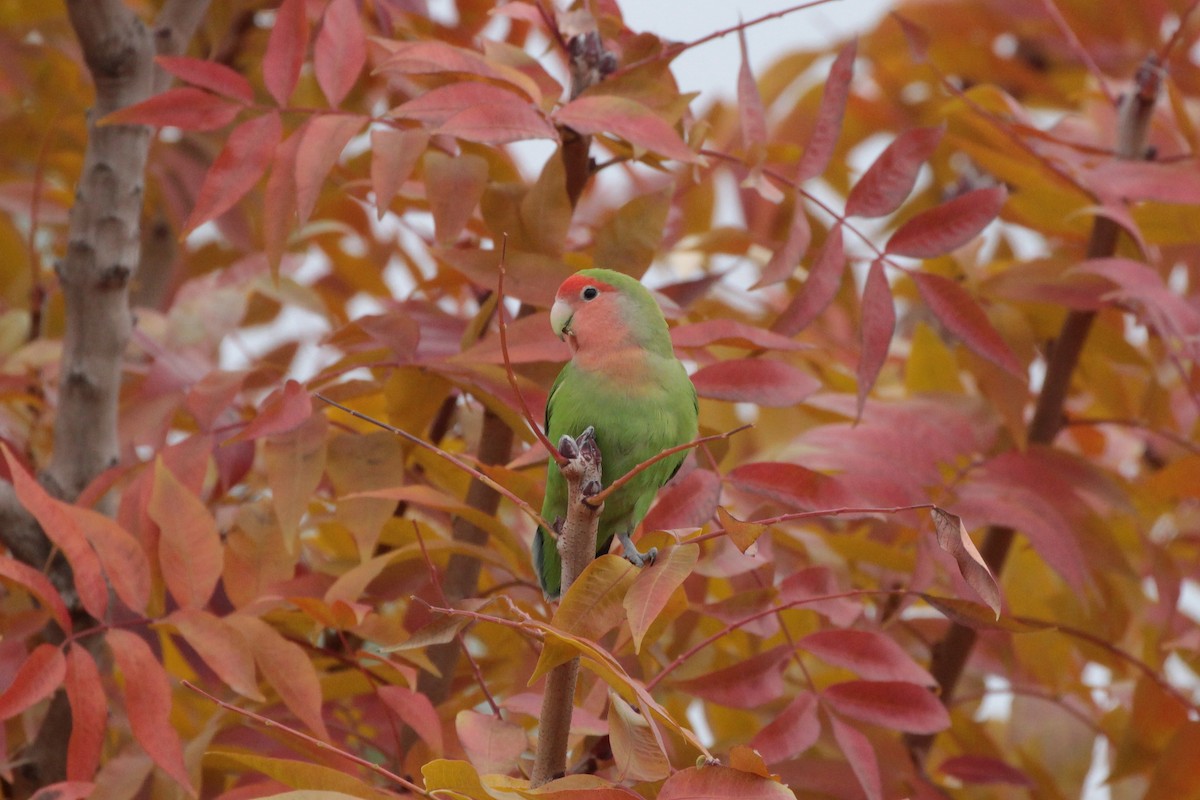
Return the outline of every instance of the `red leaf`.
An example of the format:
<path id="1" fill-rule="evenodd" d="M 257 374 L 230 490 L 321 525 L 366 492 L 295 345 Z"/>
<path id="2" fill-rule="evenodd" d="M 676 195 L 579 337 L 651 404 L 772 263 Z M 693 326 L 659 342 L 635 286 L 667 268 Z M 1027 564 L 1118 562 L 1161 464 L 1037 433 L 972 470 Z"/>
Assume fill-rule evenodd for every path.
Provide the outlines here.
<path id="1" fill-rule="evenodd" d="M 903 132 L 886 148 L 852 188 L 847 199 L 846 216 L 878 217 L 889 214 L 896 210 L 911 193 L 922 165 L 935 151 L 944 131 L 944 127 L 913 128 Z"/>
<path id="2" fill-rule="evenodd" d="M 67 751 L 67 779 L 74 781 L 86 781 L 94 776 L 99 766 L 107 727 L 108 706 L 105 691 L 99 671 L 91 654 L 83 646 L 73 643 L 68 651 L 66 661 L 65 687 L 71 711 L 71 731 Z"/>
<path id="3" fill-rule="evenodd" d="M 777 248 L 764 268 L 761 276 L 752 288 L 757 289 L 785 280 L 793 274 L 811 243 L 811 229 L 804 202 L 797 195 L 787 237 L 783 245 Z"/>
<path id="4" fill-rule="evenodd" d="M 908 220 L 893 233 L 884 249 L 887 254 L 908 256 L 916 258 L 931 258 L 945 254 L 968 242 L 997 217 L 1007 198 L 1007 192 L 1003 186 L 969 191 L 936 207 L 922 212 Z"/>
<path id="5" fill-rule="evenodd" d="M 258 414 L 235 438 L 239 440 L 251 440 L 288 432 L 297 428 L 312 416 L 312 404 L 310 395 L 299 382 L 289 379 L 281 390 L 276 390 L 264 401 Z"/>
<path id="6" fill-rule="evenodd" d="M 1034 788 L 1035 784 L 1025 773 L 998 759 L 985 756 L 971 755 L 961 755 L 944 760 L 938 767 L 939 771 L 964 783 L 971 784 L 1006 784 Z"/>
<path id="7" fill-rule="evenodd" d="M 735 708 L 756 708 L 779 698 L 785 691 L 782 673 L 793 649 L 785 644 L 744 659 L 732 665 L 677 683 L 678 688 L 688 694 L 697 696 L 718 704 Z"/>
<path id="8" fill-rule="evenodd" d="M 887 636 L 874 631 L 830 629 L 816 632 L 801 639 L 797 646 L 831 664 L 851 669 L 862 678 L 870 680 L 902 681 L 927 686 L 937 685 L 933 677 L 893 640 Z"/>
<path id="9" fill-rule="evenodd" d="M 970 538 L 961 518 L 937 507 L 931 510 L 934 521 L 938 542 L 941 549 L 953 556 L 965 581 L 999 618 L 1001 607 L 1001 600 L 999 588 L 994 577 Z"/>
<path id="10" fill-rule="evenodd" d="M 840 134 L 856 55 L 856 40 L 851 40 L 840 51 L 832 66 L 824 87 L 815 125 L 802 157 L 797 173 L 797 182 L 804 181 L 823 173 L 831 159 L 836 142 Z"/>
<path id="11" fill-rule="evenodd" d="M 846 264 L 841 224 L 837 224 L 830 230 L 825 242 L 812 267 L 804 284 L 773 325 L 772 330 L 786 336 L 791 336 L 808 326 L 833 300 L 841 283 Z"/>
<path id="12" fill-rule="evenodd" d="M 151 590 L 151 572 L 148 558 L 139 541 L 116 521 L 94 510 L 75 506 L 66 506 L 65 510 L 73 517 L 75 523 L 93 547 L 117 596 L 132 610 L 140 613 L 144 612 L 149 601 Z"/>
<path id="13" fill-rule="evenodd" d="M 816 742 L 820 735 L 821 727 L 817 712 L 819 703 L 812 692 L 802 692 L 769 723 L 752 738 L 751 746 L 760 753 L 767 763 L 775 763 L 790 759 L 804 752 Z"/>
<path id="14" fill-rule="evenodd" d="M 270 176 L 267 181 L 264 194 L 264 213 L 263 230 L 264 248 L 272 271 L 277 272 L 292 228 L 297 224 L 296 187 L 296 164 L 297 152 L 307 126 L 302 126 L 290 135 L 277 147 L 272 159 Z"/>
<path id="15" fill-rule="evenodd" d="M 73 571 L 75 588 L 85 609 L 94 618 L 103 619 L 108 608 L 108 590 L 97 555 L 78 527 L 73 516 L 66 510 L 69 505 L 53 498 L 29 475 L 5 445 L 0 445 L 9 468 L 18 500 L 37 520 L 48 538 L 62 551 Z"/>
<path id="16" fill-rule="evenodd" d="M 884 800 L 877 756 L 870 742 L 865 735 L 852 726 L 844 722 L 834 715 L 830 715 L 830 723 L 835 739 L 863 789 L 867 800 Z"/>
<path id="17" fill-rule="evenodd" d="M 434 89 L 392 110 L 391 116 L 419 120 L 441 133 L 472 141 L 495 144 L 525 139 L 556 138 L 554 128 L 536 107 L 525 98 L 494 85 L 471 81 L 463 81 Z"/>
<path id="18" fill-rule="evenodd" d="M 202 608 L 207 604 L 220 578 L 223 567 L 224 552 L 214 518 L 202 501 L 182 483 L 164 463 L 161 456 L 155 459 L 153 487 L 146 512 L 160 528 L 159 559 L 164 581 L 171 594 L 182 608 Z"/>
<path id="19" fill-rule="evenodd" d="M 677 348 L 700 348 L 715 344 L 750 349 L 761 349 L 790 351 L 807 349 L 811 346 L 749 324 L 726 318 L 721 318 L 676 326 L 670 332 L 673 345 Z"/>
<path id="20" fill-rule="evenodd" d="M 609 133 L 617 135 L 636 147 L 655 152 L 665 157 L 685 162 L 695 162 L 699 158 L 684 142 L 673 127 L 645 106 L 631 99 L 609 95 L 585 95 L 572 101 L 555 113 L 556 121 L 586 135 Z"/>
<path id="21" fill-rule="evenodd" d="M 314 49 L 314 69 L 318 83 L 331 106 L 337 106 L 353 86 L 366 60 L 366 39 L 357 5 L 354 0 L 332 0 L 326 9 Z"/>
<path id="22" fill-rule="evenodd" d="M 812 610 L 826 617 L 836 626 L 842 627 L 852 624 L 862 613 L 862 604 L 849 597 L 830 597 L 834 595 L 845 595 L 845 590 L 841 588 L 829 567 L 808 567 L 791 575 L 783 581 L 779 588 L 781 602 L 795 608 Z"/>
<path id="23" fill-rule="evenodd" d="M 192 85 L 248 103 L 254 102 L 254 93 L 251 84 L 245 77 L 224 64 L 185 56 L 167 56 L 159 55 L 154 61 L 167 72 Z"/>
<path id="24" fill-rule="evenodd" d="M 296 152 L 295 185 L 296 204 L 300 226 L 308 221 L 325 180 L 330 171 L 338 161 L 344 148 L 361 129 L 366 121 L 365 117 L 341 114 L 324 114 L 312 118 L 306 126 Z"/>
<path id="25" fill-rule="evenodd" d="M 988 320 L 984 311 L 960 285 L 949 279 L 935 274 L 920 272 L 914 272 L 910 274 L 929 309 L 946 328 L 977 353 L 1018 377 L 1024 377 L 1025 371 L 1011 350 Z"/>
<path id="26" fill-rule="evenodd" d="M 861 302 L 862 342 L 859 363 L 857 369 L 857 408 L 856 417 L 860 418 L 867 398 L 885 362 L 894 332 L 896 319 L 893 296 L 881 260 L 876 260 L 871 265 L 864 288 Z"/>
<path id="27" fill-rule="evenodd" d="M 722 479 L 713 471 L 706 469 L 694 469 L 685 476 L 674 480 L 659 493 L 653 507 L 643 521 L 643 530 L 670 530 L 702 526 L 713 517 L 720 497 Z"/>
<path id="28" fill-rule="evenodd" d="M 329 741 L 330 737 L 322 715 L 322 688 L 315 669 L 302 648 L 286 639 L 272 627 L 259 618 L 236 614 L 225 618 L 226 622 L 241 632 L 253 651 L 256 662 L 263 675 L 289 710 L 323 740 Z"/>
<path id="29" fill-rule="evenodd" d="M 205 176 L 192 211 L 183 227 L 183 235 L 226 212 L 254 186 L 264 173 L 279 143 L 282 128 L 278 112 L 272 111 L 239 125 L 231 132 L 224 146 Z"/>
<path id="30" fill-rule="evenodd" d="M 101 121 L 101 125 L 118 124 L 141 124 L 159 127 L 171 126 L 187 130 L 215 130 L 228 125 L 245 106 L 194 87 L 179 87 L 168 90 L 136 104 L 106 115 Z"/>
<path id="31" fill-rule="evenodd" d="M 309 24 L 305 9 L 305 0 L 284 0 L 276 12 L 275 21 L 269 37 L 262 64 L 264 82 L 269 92 L 280 106 L 286 105 L 296 85 L 305 57 L 309 35 Z"/>
<path id="32" fill-rule="evenodd" d="M 170 685 L 166 671 L 156 658 L 148 644 L 135 634 L 119 629 L 110 629 L 105 635 L 124 680 L 123 691 L 126 711 L 134 737 L 150 757 L 171 777 L 195 796 L 184 762 L 180 739 L 170 720 L 172 699 Z"/>
<path id="33" fill-rule="evenodd" d="M 762 99 L 748 60 L 747 46 L 744 28 L 739 28 L 738 32 L 741 58 L 737 87 L 739 118 L 741 124 L 742 144 L 747 150 L 756 145 L 765 145 L 767 138 L 767 128 Z"/>
<path id="34" fill-rule="evenodd" d="M 765 497 L 789 507 L 811 508 L 838 505 L 835 498 L 841 492 L 835 479 L 795 464 L 776 462 L 755 462 L 735 467 L 726 478 L 739 490 Z"/>
<path id="35" fill-rule="evenodd" d="M 65 634 L 71 634 L 73 629 L 70 616 L 62 597 L 43 573 L 6 555 L 0 555 L 0 579 L 14 582 L 33 594 L 48 610 Z"/>
<path id="36" fill-rule="evenodd" d="M 62 685 L 66 671 L 66 662 L 61 650 L 55 646 L 43 643 L 33 650 L 20 666 L 11 682 L 0 694 L 0 720 L 10 719 L 51 695 Z"/>
<path id="37" fill-rule="evenodd" d="M 658 800 L 694 800 L 699 797 L 708 800 L 795 800 L 792 791 L 776 780 L 725 766 L 688 767 L 675 772 L 664 782 L 657 795 Z"/>
<path id="38" fill-rule="evenodd" d="M 436 710 L 427 696 L 401 686 L 381 686 L 376 691 L 381 700 L 428 745 L 435 756 L 440 756 L 444 749 L 441 722 Z"/>
<path id="39" fill-rule="evenodd" d="M 933 734 L 949 727 L 950 721 L 946 709 L 933 693 L 923 687 L 908 682 L 855 680 L 831 685 L 823 693 L 823 699 L 840 714 L 869 723 L 903 731 L 921 734 Z"/>
<path id="40" fill-rule="evenodd" d="M 260 702 L 265 700 L 257 685 L 253 655 L 241 632 L 228 625 L 221 619 L 201 609 L 184 609 L 180 608 L 165 619 L 176 628 L 180 636 L 190 645 L 221 680 L 233 690 L 250 699 Z"/>
<path id="41" fill-rule="evenodd" d="M 760 358 L 746 358 L 717 362 L 701 369 L 691 376 L 697 392 L 701 396 L 733 402 L 749 402 L 772 407 L 785 407 L 797 404 L 821 388 L 820 382 L 808 373 L 784 362 Z"/>
<path id="42" fill-rule="evenodd" d="M 371 184 L 374 191 L 377 218 L 382 219 L 390 204 L 400 188 L 409 177 L 428 143 L 429 133 L 423 129 L 399 130 L 388 128 L 378 128 L 371 131 Z"/>

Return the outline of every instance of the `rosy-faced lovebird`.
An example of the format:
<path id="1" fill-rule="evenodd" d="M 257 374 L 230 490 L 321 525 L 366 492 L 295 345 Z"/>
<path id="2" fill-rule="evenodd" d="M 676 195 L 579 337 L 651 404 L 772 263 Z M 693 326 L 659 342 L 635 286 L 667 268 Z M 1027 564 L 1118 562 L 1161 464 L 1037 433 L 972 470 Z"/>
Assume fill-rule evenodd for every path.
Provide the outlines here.
<path id="1" fill-rule="evenodd" d="M 575 438 L 592 426 L 602 459 L 602 482 L 605 487 L 661 451 L 692 441 L 697 433 L 697 394 L 683 366 L 675 356 L 663 314 L 650 292 L 636 279 L 608 269 L 586 269 L 568 278 L 559 288 L 550 313 L 553 331 L 569 343 L 573 354 L 553 384 L 546 406 L 546 433 L 555 445 L 564 434 Z M 622 542 L 625 557 L 637 566 L 652 562 L 656 551 L 640 553 L 629 538 L 645 516 L 658 490 L 677 472 L 687 454 L 680 452 L 660 461 L 639 474 L 605 501 L 597 532 L 596 555 L 606 554 L 615 535 Z M 561 593 L 561 561 L 556 539 L 539 527 L 533 541 L 533 561 L 546 596 L 553 599 Z M 561 472 L 550 459 L 542 518 L 556 527 L 566 515 L 567 487 Z"/>

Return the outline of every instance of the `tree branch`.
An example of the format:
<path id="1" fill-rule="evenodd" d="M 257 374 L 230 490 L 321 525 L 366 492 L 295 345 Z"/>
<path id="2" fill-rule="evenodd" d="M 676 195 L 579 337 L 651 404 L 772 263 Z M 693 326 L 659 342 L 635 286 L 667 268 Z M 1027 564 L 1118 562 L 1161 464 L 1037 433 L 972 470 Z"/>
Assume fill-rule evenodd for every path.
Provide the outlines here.
<path id="1" fill-rule="evenodd" d="M 593 430 L 589 428 L 576 439 L 564 435 L 557 448 L 568 460 L 560 469 L 567 483 L 567 515 L 557 540 L 562 562 L 562 590 L 564 594 L 594 557 L 598 525 L 603 504 L 593 506 L 590 500 L 599 492 L 601 485 L 601 454 L 596 444 Z M 547 676 L 540 717 L 535 762 L 531 780 L 531 787 L 540 786 L 564 774 L 579 663 L 579 657 L 553 668 Z"/>
<path id="2" fill-rule="evenodd" d="M 1050 445 L 1065 423 L 1064 408 L 1072 377 L 1095 316 L 1095 311 L 1069 311 L 1048 359 L 1046 376 L 1026 434 L 1030 445 Z M 1150 56 L 1138 71 L 1134 89 L 1122 99 L 1118 119 L 1116 154 L 1119 158 L 1133 160 L 1144 158 L 1147 134 L 1160 86 L 1159 66 L 1154 56 Z M 974 629 L 953 622 L 944 639 L 933 645 L 930 671 L 940 687 L 942 700 L 948 707 L 952 702 L 955 689 L 977 638 Z M 994 526 L 989 528 L 979 550 L 987 565 L 998 578 L 1013 544 L 1015 529 L 1008 527 Z M 1120 229 L 1109 217 L 1097 217 L 1094 221 L 1085 258 L 1109 257 L 1115 253 Z M 923 762 L 932 742 L 932 735 L 908 735 L 908 744 L 915 760 Z"/>

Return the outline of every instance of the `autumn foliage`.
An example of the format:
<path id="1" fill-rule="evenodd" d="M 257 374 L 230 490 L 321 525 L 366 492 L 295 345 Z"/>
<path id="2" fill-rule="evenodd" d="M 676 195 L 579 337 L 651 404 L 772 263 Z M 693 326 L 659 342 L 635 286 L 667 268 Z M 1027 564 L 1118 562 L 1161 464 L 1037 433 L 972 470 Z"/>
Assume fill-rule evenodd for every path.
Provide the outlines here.
<path id="1" fill-rule="evenodd" d="M 78 0 L 68 7 L 19 2 L 0 7 L 0 253 L 0 476 L 0 741 L 5 797 L 224 797 L 693 798 L 1073 797 L 1103 778 L 1113 798 L 1200 798 L 1198 532 L 1200 501 L 1200 191 L 1195 2 L 1094 3 L 1089 0 L 904 0 L 859 39 L 791 53 L 755 75 L 743 37 L 736 99 L 681 93 L 671 61 L 692 46 L 626 27 L 616 0 L 554 10 L 550 2 L 457 2 L 451 22 L 401 0 L 241 0 L 208 7 L 190 39 L 152 59 L 163 91 L 86 120 L 98 69 Z M 528 556 L 547 455 L 531 430 L 567 349 L 549 330 L 548 307 L 563 277 L 592 265 L 624 270 L 656 289 L 699 395 L 702 437 L 753 427 L 698 446 L 652 508 L 638 540 L 660 553 L 644 571 L 611 554 L 595 560 L 557 604 L 544 601 Z M 70 324 L 102 307 L 72 300 L 60 263 L 82 244 L 72 212 L 87 146 L 151 129 L 145 169 L 136 274 L 108 271 L 89 296 L 128 303 L 135 325 L 119 360 L 118 459 L 90 472 L 82 492 L 54 481 L 55 428 L 78 370 Z M 566 778 L 529 788 L 545 673 L 580 657 Z M 18 522 L 43 537 L 45 557 L 30 557 L 15 539 Z M 130 0 L 126 9 L 148 23 L 163 4 Z M 805 25 L 804 10 L 745 25 Z M 400 436 L 317 399 L 317 395 L 400 430 Z M 506 297 L 497 295 L 502 241 Z"/>

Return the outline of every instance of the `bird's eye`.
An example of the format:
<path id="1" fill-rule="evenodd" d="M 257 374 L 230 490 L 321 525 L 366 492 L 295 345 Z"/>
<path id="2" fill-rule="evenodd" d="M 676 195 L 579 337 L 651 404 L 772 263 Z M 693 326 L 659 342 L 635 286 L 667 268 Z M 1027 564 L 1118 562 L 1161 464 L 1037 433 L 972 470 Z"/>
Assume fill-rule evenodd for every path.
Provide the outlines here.
<path id="1" fill-rule="evenodd" d="M 588 286 L 581 292 L 581 296 L 585 301 L 589 301 L 597 297 L 600 291 L 594 286 Z"/>

